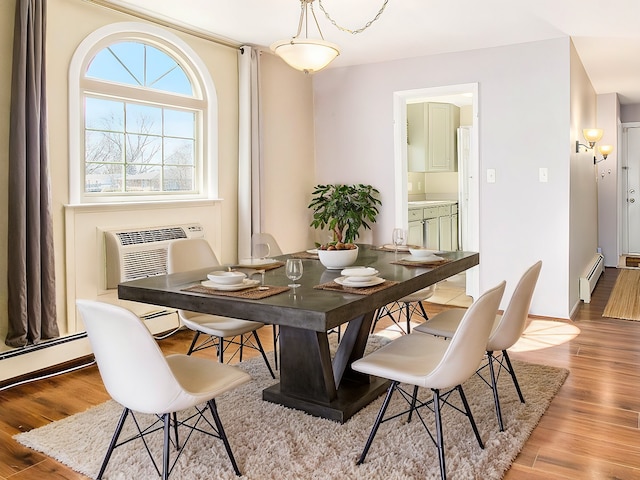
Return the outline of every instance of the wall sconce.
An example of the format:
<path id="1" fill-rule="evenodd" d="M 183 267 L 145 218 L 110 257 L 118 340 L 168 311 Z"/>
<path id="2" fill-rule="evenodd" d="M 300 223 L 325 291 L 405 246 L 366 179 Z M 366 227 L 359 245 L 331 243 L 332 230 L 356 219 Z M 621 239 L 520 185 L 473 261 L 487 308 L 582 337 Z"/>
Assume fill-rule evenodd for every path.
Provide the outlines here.
<path id="1" fill-rule="evenodd" d="M 577 139 L 576 142 L 576 153 L 579 153 L 581 146 L 588 150 L 593 150 L 596 144 L 602 137 L 604 133 L 602 129 L 583 129 L 583 135 L 588 145 L 580 143 Z M 606 159 L 610 153 L 614 150 L 612 145 L 599 145 L 598 150 L 603 157 L 603 158 L 598 161 L 594 151 L 594 165 Z"/>

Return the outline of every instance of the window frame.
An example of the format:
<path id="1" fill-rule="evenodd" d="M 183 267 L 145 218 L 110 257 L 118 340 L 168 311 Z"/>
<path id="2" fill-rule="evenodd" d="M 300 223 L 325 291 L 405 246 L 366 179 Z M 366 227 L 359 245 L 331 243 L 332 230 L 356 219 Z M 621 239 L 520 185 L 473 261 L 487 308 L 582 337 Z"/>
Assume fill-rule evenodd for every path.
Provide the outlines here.
<path id="1" fill-rule="evenodd" d="M 181 39 L 167 30 L 151 25 L 134 22 L 124 22 L 108 25 L 98 29 L 86 37 L 77 48 L 72 59 L 69 71 L 69 204 L 133 203 L 162 202 L 201 199 L 218 199 L 218 133 L 217 114 L 218 110 L 216 90 L 207 68 L 192 48 Z M 85 191 L 84 122 L 84 99 L 87 94 L 96 97 L 111 98 L 144 104 L 146 100 L 162 105 L 167 105 L 162 99 L 184 97 L 182 106 L 201 112 L 196 133 L 196 192 L 185 193 L 159 192 L 152 194 L 128 193 L 103 195 Z M 194 97 L 145 88 L 143 97 L 132 96 L 140 87 L 112 83 L 98 80 L 85 76 L 88 64 L 99 51 L 112 44 L 127 41 L 142 42 L 157 48 L 177 61 L 193 84 Z"/>

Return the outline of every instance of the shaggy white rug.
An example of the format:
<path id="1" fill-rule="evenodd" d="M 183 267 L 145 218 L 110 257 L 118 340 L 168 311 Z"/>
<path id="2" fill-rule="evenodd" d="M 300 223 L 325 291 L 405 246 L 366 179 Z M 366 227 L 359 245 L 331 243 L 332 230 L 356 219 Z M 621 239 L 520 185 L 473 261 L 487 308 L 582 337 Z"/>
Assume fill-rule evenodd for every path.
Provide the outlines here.
<path id="1" fill-rule="evenodd" d="M 356 465 L 382 401 L 383 395 L 343 425 L 261 400 L 261 390 L 274 383 L 261 359 L 253 359 L 239 365 L 251 374 L 253 381 L 217 399 L 218 410 L 240 469 L 245 479 L 323 479 L 411 479 L 440 478 L 436 448 L 416 417 L 410 424 L 404 417 L 389 421 L 381 426 L 364 463 Z M 451 408 L 443 409 L 443 419 L 448 479 L 501 479 L 569 373 L 567 370 L 513 361 L 527 404 L 520 404 L 508 374 L 500 376 L 500 393 L 505 431 L 499 432 L 490 388 L 476 376 L 463 385 L 485 446 L 484 450 L 479 448 L 467 419 Z M 75 470 L 95 478 L 122 409 L 116 402 L 109 401 L 84 412 L 16 436 L 17 441 L 54 458 Z M 236 477 L 220 440 L 201 434 L 193 435 L 171 476 L 177 479 L 232 479 Z M 156 474 L 144 449 L 137 440 L 115 450 L 104 477 L 110 479 L 156 479 Z M 404 401 L 395 393 L 389 412 L 405 407 Z M 161 455 L 162 432 L 158 432 L 153 442 L 158 459 Z M 434 415 L 424 411 L 432 426 Z M 382 340 L 372 337 L 374 346 Z"/>

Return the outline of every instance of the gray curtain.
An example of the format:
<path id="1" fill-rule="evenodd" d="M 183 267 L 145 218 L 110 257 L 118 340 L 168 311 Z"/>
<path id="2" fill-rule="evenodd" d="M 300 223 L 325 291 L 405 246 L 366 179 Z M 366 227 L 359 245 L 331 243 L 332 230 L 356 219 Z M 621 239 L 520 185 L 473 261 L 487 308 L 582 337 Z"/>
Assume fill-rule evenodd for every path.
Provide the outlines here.
<path id="1" fill-rule="evenodd" d="M 45 57 L 46 23 L 46 0 L 17 0 L 14 38 L 11 109 L 10 113 L 8 235 L 8 333 L 5 342 L 8 346 L 18 347 L 59 336 L 56 316 L 55 277 L 47 128 Z"/>

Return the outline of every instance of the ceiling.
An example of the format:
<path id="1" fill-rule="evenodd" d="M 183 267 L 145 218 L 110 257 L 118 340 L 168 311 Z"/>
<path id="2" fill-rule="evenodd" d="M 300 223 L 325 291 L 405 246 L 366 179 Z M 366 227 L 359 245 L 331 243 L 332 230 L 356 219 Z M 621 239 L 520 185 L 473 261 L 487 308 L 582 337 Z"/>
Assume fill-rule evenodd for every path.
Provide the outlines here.
<path id="1" fill-rule="evenodd" d="M 618 93 L 622 104 L 640 103 L 640 0 L 389 0 L 383 14 L 365 31 L 355 35 L 341 31 L 331 24 L 319 7 L 319 1 L 339 26 L 356 30 L 375 17 L 385 0 L 316 0 L 313 4 L 325 39 L 341 46 L 341 54 L 328 68 L 499 46 L 570 36 L 597 94 Z M 270 45 L 274 41 L 294 36 L 297 30 L 300 8 L 300 0 L 191 0 L 169 1 L 147 0 L 90 0 L 99 3 L 116 5 L 229 40 L 234 44 Z"/>

